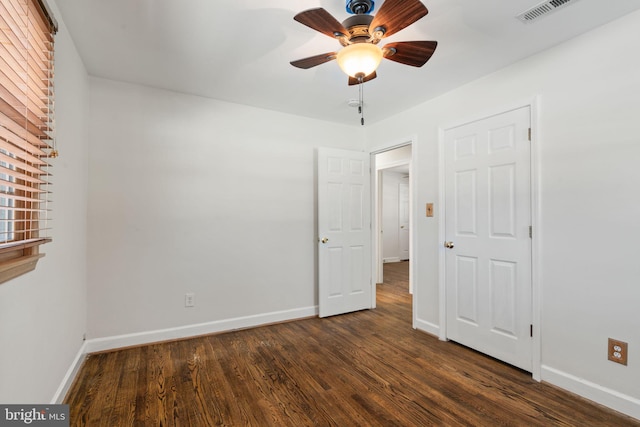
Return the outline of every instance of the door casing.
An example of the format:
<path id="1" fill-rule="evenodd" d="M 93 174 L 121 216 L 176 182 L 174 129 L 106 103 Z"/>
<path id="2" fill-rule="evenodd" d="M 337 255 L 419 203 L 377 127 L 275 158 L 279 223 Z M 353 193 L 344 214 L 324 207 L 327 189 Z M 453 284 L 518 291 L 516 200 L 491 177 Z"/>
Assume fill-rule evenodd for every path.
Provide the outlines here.
<path id="1" fill-rule="evenodd" d="M 372 213 L 374 232 L 372 233 L 373 237 L 372 248 L 372 267 L 373 265 L 372 277 L 377 278 L 381 278 L 382 262 L 382 257 L 380 241 L 381 218 L 379 196 L 380 198 L 379 179 L 382 170 L 378 170 L 376 166 L 376 155 L 382 153 L 407 146 L 411 145 L 410 171 L 409 175 L 410 207 L 409 215 L 410 227 L 410 235 L 409 256 L 410 260 L 417 260 L 417 247 L 414 243 L 417 237 L 415 223 L 415 208 L 416 192 L 417 188 L 416 181 L 415 165 L 417 152 L 416 136 L 412 136 L 377 148 L 370 152 L 371 157 L 372 201 Z M 416 296 L 417 270 L 411 262 L 410 264 L 409 281 L 410 288 L 413 298 L 413 310 L 412 319 L 413 327 L 416 328 Z M 389 168 L 402 164 L 406 164 L 406 162 L 395 164 L 388 164 Z M 372 306 L 376 308 L 375 293 L 374 291 Z"/>

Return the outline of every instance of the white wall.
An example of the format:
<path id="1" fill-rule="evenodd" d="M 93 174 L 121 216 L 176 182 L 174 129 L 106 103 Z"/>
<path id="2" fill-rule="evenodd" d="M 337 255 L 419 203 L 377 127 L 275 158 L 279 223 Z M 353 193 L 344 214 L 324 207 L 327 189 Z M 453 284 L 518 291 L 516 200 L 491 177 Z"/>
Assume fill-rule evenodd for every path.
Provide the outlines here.
<path id="1" fill-rule="evenodd" d="M 383 262 L 395 262 L 399 261 L 403 258 L 400 245 L 399 226 L 400 217 L 399 200 L 400 195 L 399 190 L 400 183 L 408 184 L 407 174 L 386 170 L 382 172 L 382 227 Z"/>
<path id="2" fill-rule="evenodd" d="M 57 139 L 60 157 L 52 160 L 54 166 L 52 170 L 53 229 L 50 233 L 54 241 L 41 248 L 47 254 L 39 262 L 35 271 L 0 285 L 0 403 L 47 403 L 53 400 L 58 388 L 82 345 L 86 324 L 86 227 L 88 131 L 87 125 L 88 91 L 88 78 L 54 2 L 49 2 L 61 27 L 56 37 L 56 75 L 55 79 Z"/>
<path id="3" fill-rule="evenodd" d="M 540 293 L 542 378 L 640 418 L 640 315 L 640 265 L 637 260 L 640 237 L 640 202 L 638 195 L 640 148 L 640 56 L 633 52 L 640 52 L 640 11 L 618 20 L 368 128 L 366 132 L 370 148 L 375 150 L 409 135 L 416 135 L 418 199 L 416 205 L 420 262 L 417 266 L 417 323 L 432 332 L 439 327 L 438 256 L 442 249 L 438 237 L 439 217 L 427 218 L 420 214 L 425 203 L 438 200 L 439 187 L 438 130 L 463 119 L 475 118 L 539 95 L 540 108 L 535 151 L 540 174 L 537 239 L 540 256 L 538 269 Z M 607 360 L 607 337 L 629 342 L 629 365 L 625 367 Z M 403 129 L 407 135 L 397 135 L 397 129 Z"/>
<path id="4" fill-rule="evenodd" d="M 357 126 L 349 127 L 192 96 L 95 78 L 91 78 L 91 119 L 89 233 L 89 338 L 108 340 L 106 346 L 168 338 L 169 330 L 186 326 L 186 331 L 171 331 L 183 335 L 315 314 L 317 299 L 315 169 L 316 147 L 324 146 L 363 150 L 362 130 Z M 195 292 L 196 308 L 184 308 L 184 294 Z M 200 330 L 189 325 L 210 324 Z"/>

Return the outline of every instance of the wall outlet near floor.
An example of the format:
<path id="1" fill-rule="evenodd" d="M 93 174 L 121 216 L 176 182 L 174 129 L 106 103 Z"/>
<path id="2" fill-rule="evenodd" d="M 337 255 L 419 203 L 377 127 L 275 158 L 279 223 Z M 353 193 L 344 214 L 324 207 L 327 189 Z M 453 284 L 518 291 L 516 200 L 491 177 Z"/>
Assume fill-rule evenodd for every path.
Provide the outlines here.
<path id="1" fill-rule="evenodd" d="M 610 338 L 608 340 L 608 360 L 627 366 L 628 350 L 628 343 Z"/>
<path id="2" fill-rule="evenodd" d="M 185 307 L 195 307 L 195 294 L 193 293 L 186 293 L 185 296 Z"/>

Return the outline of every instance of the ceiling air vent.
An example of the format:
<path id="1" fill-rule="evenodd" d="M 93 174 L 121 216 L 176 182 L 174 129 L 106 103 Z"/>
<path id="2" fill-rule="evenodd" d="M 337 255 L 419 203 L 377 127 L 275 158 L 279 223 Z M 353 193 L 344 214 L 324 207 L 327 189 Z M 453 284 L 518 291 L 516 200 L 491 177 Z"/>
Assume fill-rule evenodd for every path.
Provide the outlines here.
<path id="1" fill-rule="evenodd" d="M 557 10 L 572 3 L 574 3 L 578 0 L 547 0 L 523 12 L 516 16 L 520 20 L 524 22 L 532 22 Z"/>

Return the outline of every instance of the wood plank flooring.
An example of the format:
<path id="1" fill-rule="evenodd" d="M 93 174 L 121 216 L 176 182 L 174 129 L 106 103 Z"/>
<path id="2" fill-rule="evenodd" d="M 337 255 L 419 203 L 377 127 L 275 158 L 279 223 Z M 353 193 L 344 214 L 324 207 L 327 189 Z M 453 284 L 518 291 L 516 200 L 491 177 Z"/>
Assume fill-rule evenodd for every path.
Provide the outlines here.
<path id="1" fill-rule="evenodd" d="M 411 328 L 411 298 L 408 292 L 408 262 L 385 265 L 385 283 L 378 286 L 378 305 L 376 309 L 323 319 L 315 318 L 252 329 L 89 355 L 65 400 L 70 405 L 71 426 L 386 426 L 640 426 L 640 422 L 543 383 L 532 381 L 531 375 L 451 342 L 444 342 Z"/>

